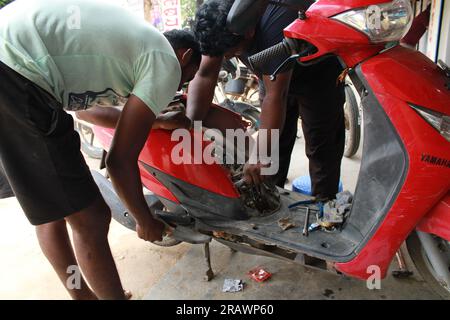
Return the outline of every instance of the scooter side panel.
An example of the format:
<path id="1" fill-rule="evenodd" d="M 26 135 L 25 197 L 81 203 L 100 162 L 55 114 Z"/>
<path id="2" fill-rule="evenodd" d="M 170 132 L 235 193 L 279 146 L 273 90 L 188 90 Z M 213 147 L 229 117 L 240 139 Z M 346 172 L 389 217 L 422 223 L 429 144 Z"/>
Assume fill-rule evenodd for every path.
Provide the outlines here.
<path id="1" fill-rule="evenodd" d="M 152 191 L 152 192 L 160 197 L 162 197 L 176 203 L 179 203 L 178 199 L 159 181 L 145 169 L 144 165 L 140 162 L 139 163 L 139 167 L 141 179 L 143 184 L 147 189 Z"/>
<path id="2" fill-rule="evenodd" d="M 362 67 L 365 75 L 368 80 L 373 91 L 379 95 L 389 95 L 397 98 L 405 102 L 431 109 L 444 114 L 450 115 L 450 91 L 446 86 L 447 80 L 442 70 L 427 57 L 423 54 L 414 50 L 400 46 L 397 46 L 388 50 L 363 64 Z M 396 112 L 395 108 L 392 112 Z"/>
<path id="3" fill-rule="evenodd" d="M 151 190 L 157 195 L 176 203 L 180 203 L 171 192 L 165 187 L 156 179 L 144 169 L 141 163 L 139 163 L 139 166 L 142 182 L 147 189 Z M 98 126 L 94 126 L 93 129 L 95 135 L 104 149 L 108 151 L 111 146 L 114 135 L 115 130 L 110 128 L 106 128 Z"/>
<path id="4" fill-rule="evenodd" d="M 397 132 L 409 161 L 409 165 L 404 183 L 400 185 L 396 194 L 392 195 L 392 205 L 387 207 L 378 224 L 374 226 L 367 241 L 360 246 L 358 255 L 351 261 L 334 265 L 339 271 L 366 280 L 370 275 L 367 268 L 373 265 L 380 267 L 382 277 L 386 275 L 390 263 L 398 248 L 421 220 L 440 199 L 447 194 L 450 187 L 450 168 L 426 161 L 428 155 L 444 159 L 450 159 L 450 150 L 448 142 L 430 125 L 423 120 L 408 104 L 410 96 L 416 103 L 420 99 L 422 106 L 441 110 L 445 107 L 440 104 L 450 96 L 450 92 L 442 92 L 441 96 L 433 95 L 427 96 L 432 89 L 429 84 L 435 84 L 444 78 L 436 68 L 433 72 L 427 68 L 428 63 L 421 67 L 417 61 L 417 55 L 402 48 L 394 48 L 362 64 L 360 68 L 360 77 L 368 91 L 374 95 L 374 103 L 371 107 L 381 107 Z M 385 141 L 379 141 L 381 159 Z M 374 197 L 375 193 L 361 196 Z M 420 82 L 423 86 L 417 84 L 410 81 Z M 425 97 L 420 97 L 421 89 Z M 372 134 L 366 131 L 366 135 Z"/>
<path id="5" fill-rule="evenodd" d="M 183 138 L 178 141 L 172 141 L 172 131 L 160 130 L 152 130 L 147 141 L 142 150 L 139 158 L 141 175 L 145 186 L 150 190 L 156 194 L 172 201 L 178 202 L 171 192 L 147 172 L 141 165 L 143 163 L 175 177 L 181 180 L 210 191 L 231 198 L 238 198 L 239 195 L 232 184 L 227 172 L 218 164 L 208 164 L 204 163 L 203 154 L 204 150 L 208 143 L 203 141 L 200 133 L 191 133 L 188 138 L 188 147 L 191 147 L 186 150 L 186 163 L 178 164 L 173 161 L 172 156 L 172 152 L 176 146 L 183 142 Z M 94 131 L 106 151 L 110 148 L 114 134 L 114 130 L 95 126 Z M 199 165 L 194 162 L 199 160 Z"/>
<path id="6" fill-rule="evenodd" d="M 238 220 L 244 220 L 249 218 L 240 198 L 230 198 L 197 186 L 179 179 L 173 176 L 148 165 L 142 163 L 143 169 L 160 181 L 164 187 L 170 190 L 182 206 L 188 210 L 190 216 L 207 221 L 210 220 L 223 220 L 227 221 Z"/>
<path id="7" fill-rule="evenodd" d="M 192 132 L 183 136 L 177 141 L 172 140 L 173 131 L 161 130 L 152 130 L 148 139 L 140 155 L 139 160 L 147 165 L 173 177 L 177 179 L 206 190 L 230 198 L 239 198 L 239 194 L 232 183 L 228 172 L 220 165 L 215 163 L 209 164 L 205 163 L 204 154 L 205 148 L 210 142 L 204 142 L 202 132 Z M 175 161 L 175 157 L 181 155 L 180 163 Z"/>

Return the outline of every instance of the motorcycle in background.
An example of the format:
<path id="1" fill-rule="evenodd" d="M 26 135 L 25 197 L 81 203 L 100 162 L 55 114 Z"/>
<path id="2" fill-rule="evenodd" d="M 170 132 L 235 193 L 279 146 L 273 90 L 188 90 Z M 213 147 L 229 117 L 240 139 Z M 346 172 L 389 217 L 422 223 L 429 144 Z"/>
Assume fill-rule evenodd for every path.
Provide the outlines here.
<path id="1" fill-rule="evenodd" d="M 219 74 L 218 80 L 214 96 L 214 103 L 241 115 L 243 118 L 251 123 L 251 128 L 258 131 L 259 125 L 260 111 L 259 88 L 258 77 L 254 74 L 237 58 L 233 58 L 225 61 Z"/>

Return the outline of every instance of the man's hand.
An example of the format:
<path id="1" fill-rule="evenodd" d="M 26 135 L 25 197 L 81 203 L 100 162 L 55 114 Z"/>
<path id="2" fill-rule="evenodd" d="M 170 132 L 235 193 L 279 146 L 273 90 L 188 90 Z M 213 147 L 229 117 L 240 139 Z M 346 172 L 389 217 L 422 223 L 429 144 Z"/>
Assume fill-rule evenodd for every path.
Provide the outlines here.
<path id="1" fill-rule="evenodd" d="M 191 129 L 191 119 L 187 118 L 184 112 L 180 111 L 170 111 L 165 113 L 158 116 L 155 121 L 153 125 L 153 129 L 159 129 L 172 130 L 180 128 L 187 129 Z"/>
<path id="2" fill-rule="evenodd" d="M 137 222 L 136 229 L 139 238 L 144 239 L 142 240 L 153 242 L 157 241 L 161 241 L 164 234 L 165 226 L 163 223 L 151 217 L 142 221 Z"/>
<path id="3" fill-rule="evenodd" d="M 264 75 L 263 78 L 266 91 L 266 95 L 263 97 L 262 108 L 260 119 L 261 122 L 260 129 L 266 129 L 268 130 L 277 129 L 281 131 L 283 128 L 286 109 L 286 102 L 287 94 L 291 77 L 292 71 L 288 71 L 278 75 L 276 81 L 271 81 L 269 76 Z M 265 176 L 261 175 L 261 168 L 270 166 L 259 163 L 257 164 L 251 164 L 247 163 L 244 167 L 244 179 L 247 184 L 259 185 L 264 181 Z M 263 130 L 259 130 L 258 145 L 262 142 L 266 145 L 270 155 L 272 150 L 272 146 L 274 143 L 278 144 L 278 141 L 271 141 L 271 136 L 269 131 L 267 137 L 260 136 Z M 258 160 L 260 155 L 256 154 Z"/>
<path id="4" fill-rule="evenodd" d="M 252 185 L 259 185 L 264 181 L 266 177 L 261 174 L 261 168 L 269 166 L 260 163 L 256 164 L 252 164 L 246 163 L 244 167 L 244 179 L 247 184 Z"/>
<path id="5" fill-rule="evenodd" d="M 186 129 L 190 129 L 192 122 L 186 115 L 186 109 L 183 104 L 177 104 L 179 103 L 170 105 L 163 110 L 160 115 L 158 115 L 153 125 L 152 129 L 159 129 L 172 130 L 180 128 Z"/>

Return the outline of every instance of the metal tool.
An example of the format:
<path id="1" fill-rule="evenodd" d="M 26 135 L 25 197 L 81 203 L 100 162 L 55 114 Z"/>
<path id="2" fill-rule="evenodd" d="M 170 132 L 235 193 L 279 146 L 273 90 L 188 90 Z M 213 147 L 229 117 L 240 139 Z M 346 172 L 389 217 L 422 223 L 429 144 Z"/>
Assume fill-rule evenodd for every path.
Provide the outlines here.
<path id="1" fill-rule="evenodd" d="M 303 236 L 307 236 L 309 235 L 308 226 L 309 228 L 309 224 L 310 208 L 308 207 L 306 207 L 306 213 L 305 222 L 303 230 Z"/>
<path id="2" fill-rule="evenodd" d="M 290 209 L 303 205 L 313 204 L 317 201 L 314 199 L 310 199 L 312 200 L 305 200 L 296 202 L 289 205 L 288 208 Z"/>
<path id="3" fill-rule="evenodd" d="M 407 278 L 413 275 L 413 272 L 409 270 L 408 269 L 402 252 L 400 248 L 396 253 L 397 262 L 398 262 L 399 269 L 397 270 L 392 271 L 392 273 L 393 277 L 398 278 Z"/>
<path id="4" fill-rule="evenodd" d="M 308 231 L 308 232 L 312 232 L 317 230 L 321 228 L 319 227 L 321 227 L 319 223 L 315 222 L 316 223 L 313 223 L 309 226 Z"/>

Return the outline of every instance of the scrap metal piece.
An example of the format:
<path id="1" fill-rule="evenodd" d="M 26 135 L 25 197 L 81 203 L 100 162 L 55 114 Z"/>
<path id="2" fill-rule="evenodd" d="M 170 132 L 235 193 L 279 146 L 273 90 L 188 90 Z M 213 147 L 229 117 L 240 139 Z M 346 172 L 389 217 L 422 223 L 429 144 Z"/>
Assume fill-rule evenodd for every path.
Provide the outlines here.
<path id="1" fill-rule="evenodd" d="M 222 291 L 225 292 L 238 292 L 243 290 L 244 284 L 241 279 L 225 279 Z"/>
<path id="2" fill-rule="evenodd" d="M 283 231 L 285 231 L 291 228 L 293 228 L 297 226 L 292 222 L 290 217 L 286 217 L 284 218 L 280 218 L 282 219 L 278 220 L 278 224 Z"/>
<path id="3" fill-rule="evenodd" d="M 341 205 L 351 204 L 353 199 L 353 195 L 348 191 L 344 191 L 339 193 L 336 195 L 336 207 L 343 206 Z"/>
<path id="4" fill-rule="evenodd" d="M 324 204 L 324 210 L 322 220 L 323 222 L 327 222 L 333 224 L 337 224 L 342 223 L 344 219 L 343 214 L 339 213 L 336 205 L 336 201 L 333 200 L 328 202 Z"/>

